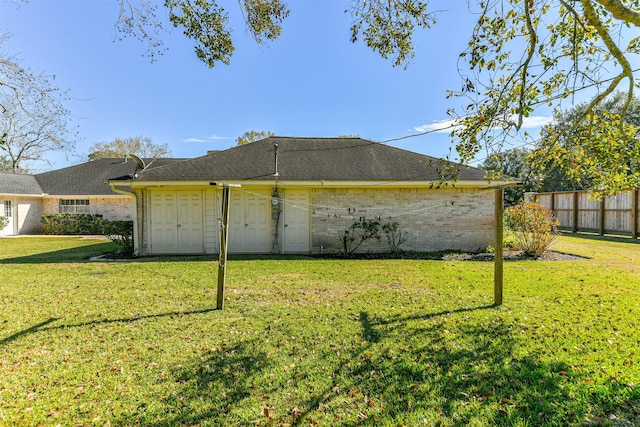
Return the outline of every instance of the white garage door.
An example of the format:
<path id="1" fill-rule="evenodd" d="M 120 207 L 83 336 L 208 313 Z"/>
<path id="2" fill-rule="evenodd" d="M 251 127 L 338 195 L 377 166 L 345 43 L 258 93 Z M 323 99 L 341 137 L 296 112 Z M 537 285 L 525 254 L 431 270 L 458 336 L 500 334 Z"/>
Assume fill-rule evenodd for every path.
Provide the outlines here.
<path id="1" fill-rule="evenodd" d="M 192 254 L 203 253 L 203 216 L 202 191 L 154 191 L 150 193 L 151 205 L 151 234 L 150 238 L 152 253 L 161 254 Z"/>
<path id="2" fill-rule="evenodd" d="M 230 196 L 229 243 L 228 248 L 230 253 L 266 253 L 270 252 L 270 226 L 271 210 L 270 193 L 267 191 L 247 191 L 232 189 Z"/>

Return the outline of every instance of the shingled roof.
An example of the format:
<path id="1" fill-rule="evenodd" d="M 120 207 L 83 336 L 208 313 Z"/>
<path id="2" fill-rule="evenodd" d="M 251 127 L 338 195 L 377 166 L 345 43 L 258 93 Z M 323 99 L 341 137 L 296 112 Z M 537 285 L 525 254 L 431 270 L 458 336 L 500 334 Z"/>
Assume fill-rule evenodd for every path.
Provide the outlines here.
<path id="1" fill-rule="evenodd" d="M 416 153 L 360 138 L 324 138 L 270 137 L 262 140 L 216 152 L 200 157 L 150 169 L 138 174 L 137 179 L 146 181 L 255 180 L 272 180 L 276 171 L 275 152 L 276 144 L 278 152 L 277 171 L 279 180 L 306 181 L 436 181 L 441 178 L 436 168 L 441 159 Z M 459 170 L 458 180 L 486 181 L 484 170 L 448 163 Z"/>
<path id="2" fill-rule="evenodd" d="M 33 175 L 16 174 L 8 172 L 0 172 L 0 194 L 25 195 L 42 195 L 43 191 Z"/>
<path id="3" fill-rule="evenodd" d="M 44 193 L 55 195 L 116 195 L 105 182 L 110 179 L 124 176 L 129 177 L 136 171 L 136 165 L 131 159 L 115 158 L 103 158 L 73 166 L 36 175 L 35 176 Z M 155 159 L 152 164 L 150 159 L 145 159 L 145 162 L 153 167 L 168 164 L 176 161 L 178 159 Z"/>
<path id="4" fill-rule="evenodd" d="M 136 165 L 131 159 L 115 158 L 104 158 L 56 170 L 35 175 L 23 175 L 11 173 L 0 173 L 0 194 L 25 195 L 40 195 L 44 194 L 55 195 L 115 195 L 110 186 L 104 183 L 109 179 L 121 177 L 128 179 L 136 172 Z M 143 159 L 150 168 L 166 165 L 183 159 Z"/>

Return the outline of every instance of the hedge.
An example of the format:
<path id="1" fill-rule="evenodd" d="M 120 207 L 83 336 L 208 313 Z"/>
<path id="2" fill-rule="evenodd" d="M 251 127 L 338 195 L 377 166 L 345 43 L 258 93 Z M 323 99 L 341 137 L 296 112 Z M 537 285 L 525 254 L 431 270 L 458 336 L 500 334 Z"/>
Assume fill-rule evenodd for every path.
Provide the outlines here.
<path id="1" fill-rule="evenodd" d="M 103 220 L 102 215 L 80 214 L 43 214 L 41 218 L 42 230 L 44 234 L 53 235 L 98 235 L 103 234 Z"/>

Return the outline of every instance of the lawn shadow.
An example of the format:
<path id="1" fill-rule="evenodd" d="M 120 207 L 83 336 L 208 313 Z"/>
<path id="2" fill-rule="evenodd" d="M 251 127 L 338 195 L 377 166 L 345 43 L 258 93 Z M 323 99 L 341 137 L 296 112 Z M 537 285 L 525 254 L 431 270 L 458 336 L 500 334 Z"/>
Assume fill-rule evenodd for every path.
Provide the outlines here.
<path id="1" fill-rule="evenodd" d="M 206 309 L 183 311 L 177 311 L 162 313 L 119 318 L 113 319 L 103 319 L 93 320 L 85 322 L 73 324 L 65 324 L 56 326 L 52 326 L 38 329 L 44 331 L 58 329 L 75 328 L 95 325 L 115 323 L 131 323 L 143 320 L 167 317 L 172 317 L 188 315 L 201 314 L 217 311 L 217 308 L 206 308 Z"/>
<path id="2" fill-rule="evenodd" d="M 584 401 L 575 397 L 576 390 L 586 384 L 580 373 L 562 361 L 543 361 L 534 354 L 522 354 L 518 329 L 500 318 L 500 309 L 496 307 L 496 316 L 479 316 L 467 321 L 460 314 L 477 312 L 494 308 L 489 305 L 382 319 L 364 309 L 343 322 L 357 322 L 361 328 L 351 336 L 336 335 L 341 343 L 315 335 L 304 322 L 295 322 L 280 329 L 269 329 L 271 333 L 204 350 L 187 362 L 175 366 L 169 381 L 175 382 L 175 387 L 152 406 L 143 406 L 112 421 L 113 425 L 264 425 L 273 426 L 338 425 L 347 427 L 389 425 L 479 425 L 575 425 L 588 418 L 587 413 L 606 414 L 606 402 Z M 282 340 L 276 349 L 265 341 L 275 335 L 296 334 L 296 340 Z"/>
<path id="3" fill-rule="evenodd" d="M 300 402 L 299 407 L 304 408 L 291 424 L 295 426 L 313 424 L 323 409 L 341 405 L 346 388 L 354 399 L 350 406 L 353 414 L 340 422 L 341 427 L 374 426 L 385 422 L 400 425 L 435 425 L 444 419 L 455 425 L 484 422 L 494 425 L 538 425 L 575 423 L 583 419 L 585 410 L 564 387 L 569 380 L 570 367 L 561 361 L 553 363 L 542 362 L 532 355 L 518 356 L 515 350 L 518 341 L 510 325 L 498 320 L 485 326 L 476 324 L 458 325 L 455 332 L 450 332 L 440 319 L 454 314 L 494 308 L 490 305 L 389 319 L 378 319 L 363 310 L 359 316 L 365 343 L 358 351 L 350 355 L 352 362 L 339 368 L 331 384 L 311 400 Z M 453 347 L 446 336 L 451 333 L 463 334 L 467 347 Z M 390 350 L 401 335 L 412 344 L 395 352 Z M 407 322 L 427 322 L 414 328 L 407 327 Z"/>
<path id="4" fill-rule="evenodd" d="M 67 324 L 46 326 L 51 323 L 61 319 L 59 318 L 51 318 L 31 327 L 18 332 L 10 336 L 0 340 L 0 346 L 26 335 L 32 333 L 72 328 L 78 328 L 95 325 L 115 323 L 131 323 L 148 319 L 172 317 L 199 314 L 203 314 L 219 310 L 216 308 L 206 308 L 206 309 L 183 311 L 177 311 L 162 313 L 111 319 L 102 319 L 73 324 Z"/>
<path id="5" fill-rule="evenodd" d="M 4 345 L 25 335 L 44 329 L 43 326 L 47 325 L 59 319 L 52 317 L 51 318 L 32 326 L 28 328 L 17 332 L 7 337 L 0 340 L 0 346 Z"/>
<path id="6" fill-rule="evenodd" d="M 596 241 L 615 242 L 619 243 L 640 244 L 640 239 L 634 238 L 630 235 L 612 235 L 608 234 L 602 235 L 596 232 L 574 232 L 565 230 L 561 230 L 561 235 L 569 237 L 577 238 L 585 240 Z"/>
<path id="7" fill-rule="evenodd" d="M 89 262 L 90 257 L 113 251 L 117 246 L 111 242 L 103 242 L 89 245 L 85 245 L 64 249 L 10 258 L 0 259 L 0 264 L 44 264 L 57 263 L 80 262 Z"/>
<path id="8" fill-rule="evenodd" d="M 180 425 L 187 426 L 206 425 L 244 425 L 241 418 L 234 414 L 235 405 L 255 394 L 254 379 L 263 374 L 268 365 L 268 355 L 262 350 L 260 340 L 251 339 L 229 346 L 222 344 L 217 348 L 208 350 L 189 363 L 178 366 L 172 374 L 178 388 L 175 392 L 162 398 L 162 405 L 151 408 L 141 405 L 135 413 L 123 415 L 122 419 L 114 420 L 114 425 L 142 425 L 170 427 Z M 211 420 L 219 420 L 212 424 Z"/>

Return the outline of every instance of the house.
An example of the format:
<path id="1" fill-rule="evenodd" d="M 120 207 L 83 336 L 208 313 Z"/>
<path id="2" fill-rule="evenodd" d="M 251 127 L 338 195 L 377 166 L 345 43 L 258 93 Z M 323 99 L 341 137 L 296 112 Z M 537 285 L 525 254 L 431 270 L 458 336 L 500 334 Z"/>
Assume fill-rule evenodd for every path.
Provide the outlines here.
<path id="1" fill-rule="evenodd" d="M 9 218 L 9 224 L 0 231 L 0 236 L 35 234 L 41 231 L 40 219 L 43 214 L 72 213 L 102 214 L 105 219 L 114 220 L 130 220 L 134 217 L 135 209 L 131 195 L 115 193 L 105 181 L 110 178 L 134 173 L 137 167 L 133 160 L 120 158 L 100 159 L 61 169 L 34 175 L 17 174 L 0 171 L 0 215 Z M 156 159 L 155 161 L 147 160 L 152 166 L 162 165 L 175 161 L 177 159 Z"/>
<path id="2" fill-rule="evenodd" d="M 135 201 L 136 213 L 134 220 L 135 250 L 138 255 L 171 254 L 213 254 L 219 251 L 221 215 L 221 184 L 234 185 L 230 190 L 229 253 L 333 253 L 341 251 L 344 231 L 357 221 L 397 222 L 407 238 L 401 249 L 419 251 L 454 249 L 473 251 L 493 244 L 495 219 L 495 183 L 488 182 L 484 170 L 462 166 L 431 157 L 359 138 L 316 138 L 271 137 L 252 143 L 141 171 L 108 181 L 117 192 L 130 192 Z M 360 251 L 384 252 L 388 243 L 383 239 L 367 241 Z M 442 182 L 438 169 L 444 168 L 459 170 L 456 181 Z"/>

